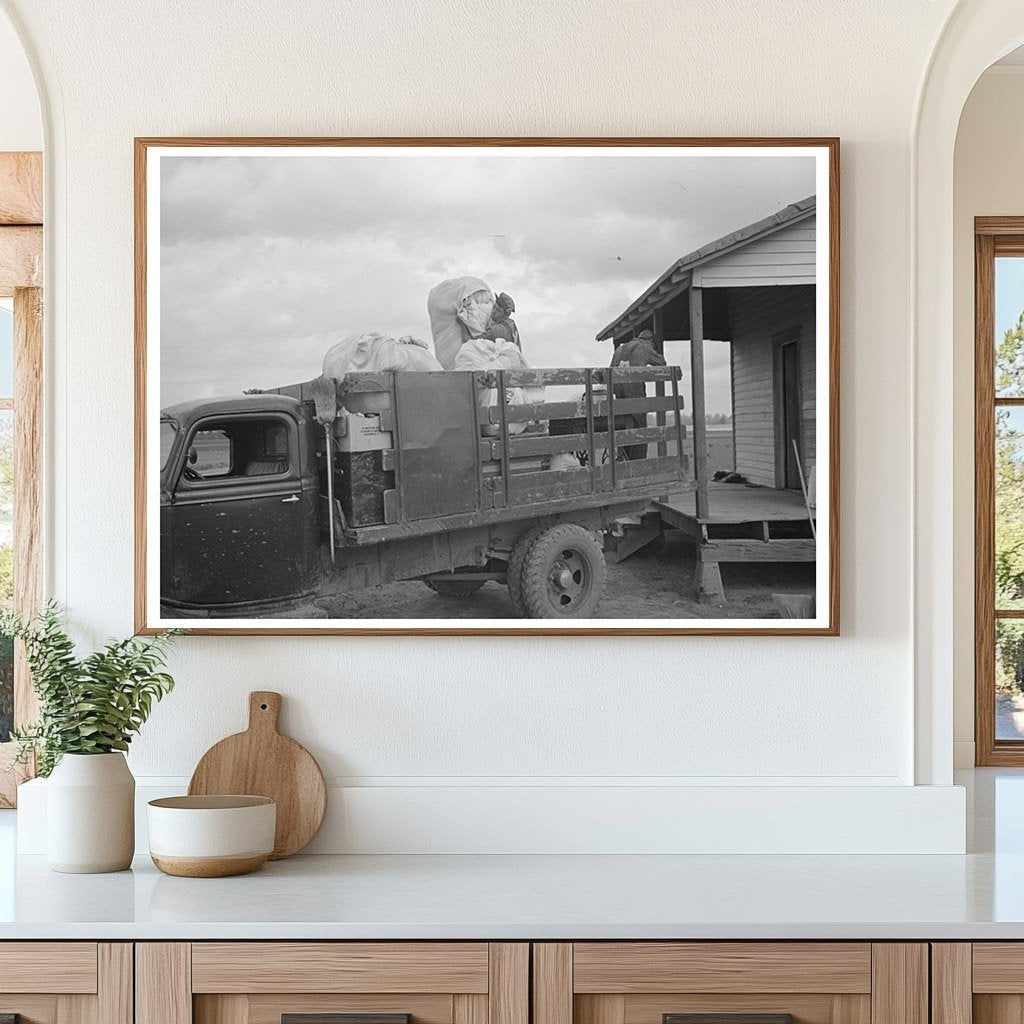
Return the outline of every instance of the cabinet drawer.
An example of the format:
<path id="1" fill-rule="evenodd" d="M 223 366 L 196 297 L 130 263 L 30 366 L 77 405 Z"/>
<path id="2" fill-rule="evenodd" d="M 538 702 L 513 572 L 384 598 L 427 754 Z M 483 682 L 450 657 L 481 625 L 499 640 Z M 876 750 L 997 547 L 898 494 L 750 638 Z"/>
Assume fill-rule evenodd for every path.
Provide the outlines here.
<path id="1" fill-rule="evenodd" d="M 881 944 L 850 942 L 590 942 L 586 943 L 539 943 L 534 946 L 533 976 L 534 1024 L 889 1024 L 926 1024 L 928 1001 L 928 949 L 923 943 Z"/>
<path id="2" fill-rule="evenodd" d="M 0 942 L 0 993 L 45 993 L 88 994 L 97 993 L 98 974 L 97 944 L 88 942 Z"/>
<path id="3" fill-rule="evenodd" d="M 192 945 L 192 984 L 194 993 L 308 993 L 312 992 L 335 993 L 383 992 L 422 993 L 488 993 L 489 955 L 488 943 L 410 943 L 197 943 Z"/>
<path id="4" fill-rule="evenodd" d="M 199 943 L 142 943 L 136 947 L 137 1024 L 529 1024 L 529 947 L 526 943 L 434 942 L 351 943 L 337 942 L 207 942 Z"/>
<path id="5" fill-rule="evenodd" d="M 746 993 L 871 993 L 871 947 L 868 943 L 578 943 L 574 945 L 573 984 L 575 993 L 646 993 L 669 992 Z"/>

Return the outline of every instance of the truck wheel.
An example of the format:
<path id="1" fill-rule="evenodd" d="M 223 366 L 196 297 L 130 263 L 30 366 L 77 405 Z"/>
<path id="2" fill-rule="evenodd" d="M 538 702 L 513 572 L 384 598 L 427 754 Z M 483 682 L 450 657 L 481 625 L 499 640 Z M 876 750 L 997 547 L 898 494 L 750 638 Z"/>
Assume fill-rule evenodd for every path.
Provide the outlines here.
<path id="1" fill-rule="evenodd" d="M 534 542 L 548 527 L 543 525 L 536 525 L 523 532 L 513 545 L 510 555 L 508 566 L 508 585 L 510 601 L 516 618 L 530 618 L 522 593 L 524 567 L 527 555 Z"/>
<path id="2" fill-rule="evenodd" d="M 447 598 L 457 598 L 468 597 L 483 587 L 485 581 L 430 579 L 424 581 L 426 586 L 441 596 Z"/>
<path id="3" fill-rule="evenodd" d="M 606 576 L 606 566 L 602 549 L 590 532 L 575 524 L 560 524 L 547 529 L 534 540 L 526 557 L 522 578 L 522 596 L 530 618 L 585 618 L 593 613 L 602 595 Z"/>

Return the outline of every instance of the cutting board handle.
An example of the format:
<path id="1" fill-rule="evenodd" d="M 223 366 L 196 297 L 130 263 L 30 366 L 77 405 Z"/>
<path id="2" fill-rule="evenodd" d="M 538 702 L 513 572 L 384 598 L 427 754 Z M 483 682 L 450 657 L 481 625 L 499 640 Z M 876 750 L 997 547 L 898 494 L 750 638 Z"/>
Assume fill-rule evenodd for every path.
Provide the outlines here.
<path id="1" fill-rule="evenodd" d="M 249 724 L 248 728 L 250 732 L 277 732 L 280 712 L 282 705 L 282 694 L 270 691 L 251 691 L 249 697 Z"/>

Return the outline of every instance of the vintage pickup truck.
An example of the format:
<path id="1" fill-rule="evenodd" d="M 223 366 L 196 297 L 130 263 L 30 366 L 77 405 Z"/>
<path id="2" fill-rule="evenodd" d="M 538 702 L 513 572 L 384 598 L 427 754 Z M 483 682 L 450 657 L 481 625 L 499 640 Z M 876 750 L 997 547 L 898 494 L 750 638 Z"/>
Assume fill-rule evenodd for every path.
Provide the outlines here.
<path id="1" fill-rule="evenodd" d="M 397 372 L 348 374 L 341 382 L 322 377 L 305 383 L 219 399 L 203 399 L 167 408 L 161 416 L 161 601 L 166 617 L 332 617 L 331 598 L 402 580 L 421 580 L 443 597 L 468 597 L 489 581 L 507 584 L 513 613 L 526 618 L 593 617 L 605 580 L 604 535 L 620 517 L 642 511 L 653 497 L 691 487 L 677 367 L 478 372 Z M 615 384 L 654 380 L 656 396 L 617 398 Z M 541 397 L 576 388 L 570 400 L 522 401 L 542 387 Z M 520 402 L 481 403 L 485 394 L 519 396 Z"/>

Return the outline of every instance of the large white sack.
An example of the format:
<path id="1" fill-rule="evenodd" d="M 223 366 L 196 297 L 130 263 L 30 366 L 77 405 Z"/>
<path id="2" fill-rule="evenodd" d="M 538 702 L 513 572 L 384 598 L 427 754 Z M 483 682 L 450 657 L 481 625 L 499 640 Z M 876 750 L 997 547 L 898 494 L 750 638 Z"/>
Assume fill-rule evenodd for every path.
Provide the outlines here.
<path id="1" fill-rule="evenodd" d="M 428 311 L 437 359 L 444 369 L 452 369 L 460 348 L 466 339 L 478 337 L 486 328 L 495 301 L 493 292 L 484 281 L 470 276 L 443 281 L 432 289 L 428 296 Z"/>
<path id="2" fill-rule="evenodd" d="M 332 346 L 323 357 L 323 375 L 340 381 L 346 374 L 356 372 L 405 371 L 437 371 L 444 369 L 431 354 L 427 345 L 424 341 L 408 336 L 397 339 L 375 332 L 348 337 Z"/>
<path id="3" fill-rule="evenodd" d="M 326 352 L 323 362 L 323 375 L 340 381 L 347 373 L 393 371 L 439 371 L 443 369 L 432 355 L 424 341 L 408 336 L 397 339 L 374 332 L 355 335 L 338 342 Z M 352 392 L 343 397 L 342 403 L 348 411 L 368 414 L 379 413 L 390 407 L 390 396 L 385 392 Z"/>
<path id="4" fill-rule="evenodd" d="M 529 369 L 528 365 L 519 348 L 512 343 L 504 340 L 494 340 L 486 338 L 473 338 L 463 343 L 455 357 L 452 369 L 459 370 Z"/>
<path id="5" fill-rule="evenodd" d="M 500 369 L 515 370 L 530 369 L 518 346 L 506 341 L 476 338 L 467 341 L 462 345 L 456 357 L 453 369 L 458 370 L 494 371 Z M 480 388 L 479 397 L 481 432 L 487 436 L 496 436 L 500 430 L 500 425 L 490 423 L 489 410 L 497 406 L 498 398 L 497 389 Z M 511 406 L 544 402 L 544 388 L 540 387 L 506 388 L 505 403 Z M 528 424 L 524 422 L 508 423 L 508 432 L 513 435 L 523 432 Z"/>

